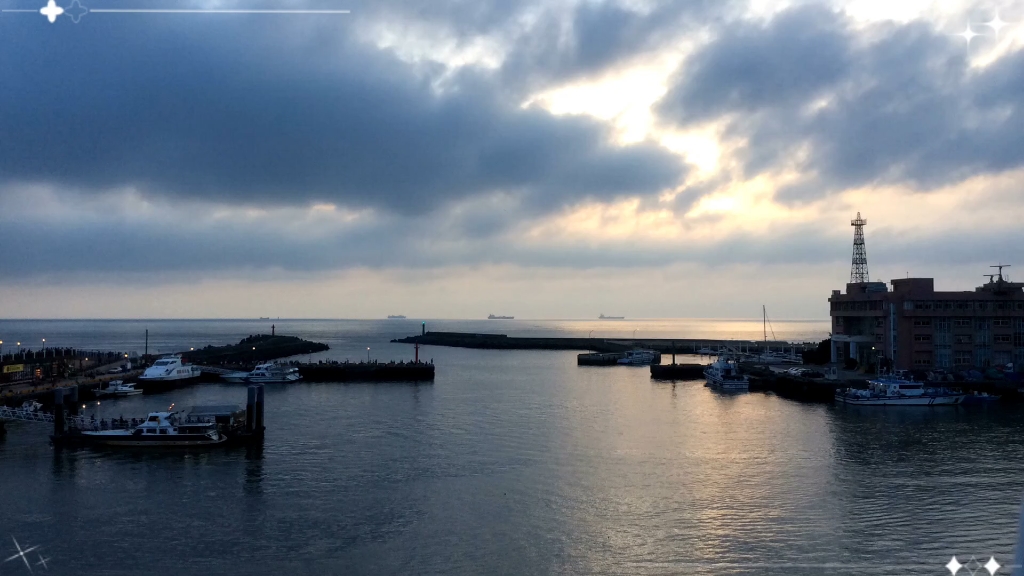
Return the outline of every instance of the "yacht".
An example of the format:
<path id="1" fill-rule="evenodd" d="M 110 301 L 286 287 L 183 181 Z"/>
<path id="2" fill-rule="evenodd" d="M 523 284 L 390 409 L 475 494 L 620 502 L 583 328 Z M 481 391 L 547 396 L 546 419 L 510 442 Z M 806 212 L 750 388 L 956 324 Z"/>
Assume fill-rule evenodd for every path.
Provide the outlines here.
<path id="1" fill-rule="evenodd" d="M 288 383 L 297 381 L 303 379 L 297 368 L 293 367 L 280 365 L 275 362 L 260 363 L 252 372 L 235 372 L 222 375 L 221 378 L 227 382 L 238 383 Z"/>
<path id="2" fill-rule="evenodd" d="M 496 320 L 510 320 L 514 319 L 514 316 L 505 316 L 490 314 L 487 319 Z"/>
<path id="3" fill-rule="evenodd" d="M 944 388 L 926 388 L 924 383 L 914 381 L 898 376 L 885 376 L 869 381 L 867 389 L 855 389 L 849 388 L 837 390 L 835 394 L 836 402 L 846 404 L 872 406 L 931 406 L 946 405 L 951 406 L 961 404 L 964 400 L 965 394 Z"/>
<path id="4" fill-rule="evenodd" d="M 226 437 L 217 430 L 215 422 L 196 422 L 184 419 L 171 412 L 155 412 L 149 414 L 147 420 L 135 428 L 108 430 L 84 430 L 75 437 L 84 443 L 109 446 L 181 447 L 215 445 L 225 441 Z"/>
<path id="5" fill-rule="evenodd" d="M 123 383 L 121 380 L 112 380 L 110 381 L 101 383 L 99 386 L 92 391 L 95 397 L 99 398 L 100 397 L 112 396 L 115 388 Z"/>
<path id="6" fill-rule="evenodd" d="M 198 378 L 201 373 L 201 369 L 197 366 L 183 364 L 182 360 L 180 355 L 172 355 L 160 358 L 139 377 L 139 382 L 173 382 Z"/>
<path id="7" fill-rule="evenodd" d="M 749 377 L 741 374 L 737 363 L 728 359 L 720 356 L 716 361 L 705 368 L 704 373 L 708 383 L 711 387 L 728 391 L 744 391 L 749 389 Z"/>
<path id="8" fill-rule="evenodd" d="M 625 320 L 624 316 L 606 316 L 602 313 L 601 315 L 600 313 L 599 319 L 604 320 Z"/>
<path id="9" fill-rule="evenodd" d="M 653 350 L 635 349 L 636 350 L 627 351 L 624 357 L 617 360 L 617 364 L 638 366 L 641 365 L 649 365 L 655 362 L 658 356 L 657 352 Z"/>

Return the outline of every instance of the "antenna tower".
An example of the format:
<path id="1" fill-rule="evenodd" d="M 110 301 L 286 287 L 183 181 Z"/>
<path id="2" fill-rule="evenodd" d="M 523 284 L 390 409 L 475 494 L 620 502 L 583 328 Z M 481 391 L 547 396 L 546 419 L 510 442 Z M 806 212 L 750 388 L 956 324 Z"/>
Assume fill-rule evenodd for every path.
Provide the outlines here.
<path id="1" fill-rule="evenodd" d="M 863 228 L 867 224 L 866 220 L 861 218 L 861 214 L 858 211 L 856 219 L 852 220 L 851 224 L 855 229 L 850 283 L 862 283 L 869 282 L 868 268 Z"/>

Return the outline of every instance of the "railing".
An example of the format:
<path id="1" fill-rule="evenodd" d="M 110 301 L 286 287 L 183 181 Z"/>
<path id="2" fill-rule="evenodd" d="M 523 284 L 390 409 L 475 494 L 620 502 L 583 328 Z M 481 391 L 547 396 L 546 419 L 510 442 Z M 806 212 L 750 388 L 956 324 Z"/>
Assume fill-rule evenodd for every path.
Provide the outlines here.
<path id="1" fill-rule="evenodd" d="M 0 421 L 8 420 L 13 421 L 20 421 L 44 423 L 48 423 L 52 424 L 54 421 L 54 414 L 24 409 L 17 409 L 5 407 L 0 407 Z M 65 421 L 67 425 L 77 427 L 83 430 L 99 430 L 99 424 L 97 421 L 88 419 L 82 416 L 72 416 L 65 414 Z"/>

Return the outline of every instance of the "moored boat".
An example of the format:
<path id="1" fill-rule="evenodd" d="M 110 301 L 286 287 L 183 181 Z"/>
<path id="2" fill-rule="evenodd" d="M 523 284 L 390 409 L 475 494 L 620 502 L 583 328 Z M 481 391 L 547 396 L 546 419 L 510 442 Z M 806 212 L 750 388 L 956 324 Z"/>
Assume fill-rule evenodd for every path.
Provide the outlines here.
<path id="1" fill-rule="evenodd" d="M 885 376 L 869 381 L 867 389 L 857 389 L 849 388 L 836 390 L 835 401 L 844 404 L 870 406 L 954 406 L 962 403 L 965 397 L 964 393 L 943 388 L 925 387 L 924 383 L 893 376 Z"/>
<path id="2" fill-rule="evenodd" d="M 631 365 L 636 366 L 649 365 L 655 362 L 659 357 L 657 352 L 653 350 L 635 349 L 626 352 L 624 357 L 617 360 L 617 363 L 623 365 Z"/>
<path id="3" fill-rule="evenodd" d="M 302 379 L 298 369 L 294 367 L 280 365 L 275 362 L 260 363 L 252 372 L 234 372 L 222 375 L 221 377 L 224 381 L 234 383 L 252 383 L 256 384 L 279 383 L 288 383 L 298 381 Z"/>
<path id="4" fill-rule="evenodd" d="M 737 363 L 724 357 L 719 357 L 716 361 L 705 368 L 704 372 L 708 385 L 714 388 L 727 391 L 744 391 L 749 389 L 749 377 L 740 373 L 739 367 Z"/>
<path id="5" fill-rule="evenodd" d="M 191 421 L 171 412 L 155 412 L 149 414 L 146 420 L 139 425 L 132 428 L 105 430 L 83 430 L 69 437 L 80 443 L 90 445 L 132 447 L 192 447 L 216 445 L 225 441 L 226 437 L 218 431 L 215 422 Z"/>
<path id="6" fill-rule="evenodd" d="M 198 366 L 184 364 L 180 355 L 169 355 L 159 359 L 138 378 L 138 382 L 141 388 L 167 388 L 188 383 L 200 377 L 202 371 Z"/>

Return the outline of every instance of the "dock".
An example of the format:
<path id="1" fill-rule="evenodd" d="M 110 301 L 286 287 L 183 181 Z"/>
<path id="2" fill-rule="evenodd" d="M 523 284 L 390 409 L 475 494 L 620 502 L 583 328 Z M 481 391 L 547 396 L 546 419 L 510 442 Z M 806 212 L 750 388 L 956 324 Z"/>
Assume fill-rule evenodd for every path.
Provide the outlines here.
<path id="1" fill-rule="evenodd" d="M 435 377 L 435 368 L 433 363 L 418 361 L 420 362 L 390 362 L 386 363 L 370 362 L 351 363 L 347 362 L 333 362 L 313 364 L 299 364 L 298 369 L 304 381 L 319 383 L 346 382 L 432 382 Z"/>

